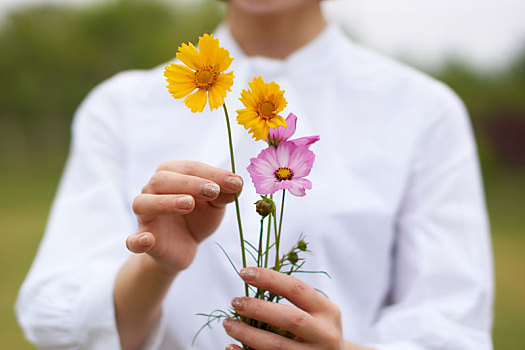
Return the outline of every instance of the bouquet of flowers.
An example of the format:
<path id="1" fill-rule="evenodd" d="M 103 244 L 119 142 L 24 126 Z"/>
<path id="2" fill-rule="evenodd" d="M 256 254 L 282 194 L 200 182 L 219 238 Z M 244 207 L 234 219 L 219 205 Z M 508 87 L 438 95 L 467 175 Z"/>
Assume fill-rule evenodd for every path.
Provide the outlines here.
<path id="1" fill-rule="evenodd" d="M 253 244 L 244 239 L 238 199 L 236 194 L 235 201 L 243 268 L 247 266 L 246 257 L 248 253 L 258 267 L 270 268 L 290 275 L 301 272 L 317 272 L 303 270 L 304 260 L 302 254 L 308 251 L 308 245 L 301 235 L 296 244 L 283 254 L 280 245 L 286 191 L 295 196 L 305 196 L 307 189 L 312 189 L 312 184 L 307 178 L 313 166 L 315 154 L 309 149 L 310 145 L 318 141 L 320 136 L 313 136 L 291 139 L 295 132 L 297 117 L 291 113 L 284 119 L 280 114 L 287 105 L 283 90 L 274 82 L 267 83 L 260 77 L 255 77 L 249 84 L 249 89 L 242 91 L 240 99 L 245 108 L 237 111 L 237 122 L 249 131 L 255 141 L 264 141 L 269 145 L 251 160 L 247 168 L 257 193 L 262 196 L 255 204 L 255 209 L 260 215 L 260 231 L 258 243 Z M 225 72 L 230 66 L 233 60 L 226 49 L 219 46 L 219 40 L 210 35 L 206 34 L 199 38 L 198 48 L 191 44 L 181 44 L 175 57 L 183 64 L 170 63 L 165 69 L 169 92 L 176 99 L 183 99 L 186 106 L 193 112 L 202 112 L 208 103 L 211 111 L 223 107 L 228 135 L 232 172 L 236 173 L 230 123 L 227 107 L 224 100 L 233 83 L 233 72 Z M 209 318 L 201 330 L 212 322 L 227 318 L 234 318 L 254 327 L 289 337 L 294 337 L 289 332 L 259 321 L 240 316 L 233 308 L 227 311 L 217 310 L 209 314 L 200 314 Z M 245 295 L 264 300 L 278 303 L 283 297 L 261 289 L 255 289 L 245 283 Z M 281 190 L 280 207 L 274 202 L 274 194 Z M 235 265 L 230 261 L 238 273 Z M 269 258 L 273 255 L 273 261 Z"/>

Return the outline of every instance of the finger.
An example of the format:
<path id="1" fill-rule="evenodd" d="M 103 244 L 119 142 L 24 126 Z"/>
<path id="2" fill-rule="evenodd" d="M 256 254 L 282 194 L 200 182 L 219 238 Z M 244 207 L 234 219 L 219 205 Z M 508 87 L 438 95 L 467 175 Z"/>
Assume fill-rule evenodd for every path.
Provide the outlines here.
<path id="1" fill-rule="evenodd" d="M 153 234 L 148 232 L 144 232 L 140 233 L 136 233 L 127 237 L 126 242 L 126 246 L 131 252 L 138 253 L 143 253 L 147 252 L 152 249 L 155 243 L 155 238 Z"/>
<path id="2" fill-rule="evenodd" d="M 241 347 L 235 344 L 229 344 L 226 348 L 226 350 L 244 350 Z"/>
<path id="3" fill-rule="evenodd" d="M 242 190 L 243 182 L 241 177 L 229 171 L 222 169 L 213 167 L 203 163 L 192 161 L 169 161 L 160 165 L 157 170 L 158 172 L 163 171 L 173 172 L 197 177 L 212 181 L 220 186 L 223 192 L 228 193 L 238 193 Z"/>
<path id="4" fill-rule="evenodd" d="M 232 299 L 232 305 L 237 313 L 243 316 L 263 322 L 284 329 L 305 340 L 313 342 L 321 338 L 325 330 L 323 326 L 317 323 L 313 316 L 298 308 L 293 306 L 275 303 L 253 298 L 242 297 Z"/>
<path id="5" fill-rule="evenodd" d="M 240 274 L 245 282 L 258 288 L 269 291 L 277 295 L 284 297 L 298 307 L 309 313 L 323 313 L 331 306 L 331 302 L 310 286 L 302 281 L 291 276 L 273 270 L 253 267 L 241 269 Z"/>
<path id="6" fill-rule="evenodd" d="M 231 319 L 227 319 L 223 322 L 223 326 L 228 334 L 229 335 L 240 342 L 254 349 L 277 349 L 298 350 L 305 347 L 303 345 L 297 342 L 267 331 L 255 328 L 250 326 L 245 323 Z"/>
<path id="7" fill-rule="evenodd" d="M 211 205 L 217 208 L 223 208 L 228 204 L 234 201 L 235 199 L 235 195 L 233 194 L 225 193 L 221 193 L 215 200 L 208 202 Z"/>
<path id="8" fill-rule="evenodd" d="M 133 210 L 136 215 L 148 215 L 153 216 L 171 214 L 188 214 L 194 209 L 195 202 L 192 196 L 188 195 L 164 195 L 142 194 L 135 198 L 133 205 Z"/>
<path id="9" fill-rule="evenodd" d="M 221 191 L 221 189 L 219 185 L 209 180 L 194 176 L 186 175 L 174 172 L 166 171 L 159 171 L 153 175 L 149 182 L 143 189 L 142 193 L 157 194 L 189 194 L 199 200 L 215 200 Z"/>

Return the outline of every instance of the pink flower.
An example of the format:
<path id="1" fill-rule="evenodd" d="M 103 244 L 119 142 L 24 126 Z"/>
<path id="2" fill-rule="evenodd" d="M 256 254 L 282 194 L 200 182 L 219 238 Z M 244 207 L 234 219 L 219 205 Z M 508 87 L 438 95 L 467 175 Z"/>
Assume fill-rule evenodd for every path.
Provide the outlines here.
<path id="1" fill-rule="evenodd" d="M 296 196 L 303 196 L 306 194 L 305 190 L 313 188 L 311 182 L 305 178 L 310 172 L 316 155 L 306 147 L 297 145 L 288 141 L 281 141 L 277 148 L 271 146 L 261 151 L 257 157 L 250 160 L 250 165 L 246 168 L 250 174 L 258 194 L 266 195 L 272 194 L 281 189 L 288 189 L 290 193 Z"/>
<path id="2" fill-rule="evenodd" d="M 268 141 L 270 145 L 278 146 L 281 141 L 286 141 L 295 133 L 296 127 L 297 117 L 291 112 L 286 119 L 287 126 L 278 128 L 270 129 L 268 137 Z M 304 137 L 288 141 L 298 146 L 304 146 L 308 147 L 312 144 L 320 140 L 319 135 Z"/>

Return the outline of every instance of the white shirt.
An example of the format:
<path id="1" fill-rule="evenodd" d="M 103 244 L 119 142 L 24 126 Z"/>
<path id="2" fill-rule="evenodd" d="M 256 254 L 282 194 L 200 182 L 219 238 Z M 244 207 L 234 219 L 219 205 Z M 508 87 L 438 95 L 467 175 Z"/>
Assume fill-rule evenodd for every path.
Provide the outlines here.
<path id="1" fill-rule="evenodd" d="M 313 254 L 307 257 L 307 268 L 328 271 L 332 278 L 302 274 L 301 279 L 324 292 L 342 311 L 344 337 L 352 342 L 370 345 L 379 350 L 492 350 L 491 334 L 493 286 L 492 263 L 486 215 L 476 151 L 467 115 L 461 102 L 447 87 L 413 70 L 353 44 L 334 26 L 328 26 L 316 39 L 284 60 L 245 56 L 224 26 L 215 34 L 235 59 L 232 65 L 235 75 L 234 85 L 226 100 L 232 120 L 241 105 L 238 98 L 253 77 L 261 75 L 266 82 L 274 80 L 284 89 L 288 104 L 284 117 L 291 111 L 299 117 L 295 137 L 320 134 L 322 140 L 311 147 L 317 156 L 310 177 L 314 187 L 302 198 L 287 196 L 281 250 L 291 247 L 301 233 L 305 235 Z M 182 102 L 168 95 L 162 66 L 148 71 L 132 71 L 119 74 L 94 89 L 75 114 L 71 151 L 38 254 L 19 294 L 16 310 L 27 337 L 42 349 L 119 349 L 112 294 L 115 275 L 130 253 L 125 249 L 125 238 L 138 229 L 130 205 L 162 161 L 189 158 L 229 170 L 229 157 L 224 117 L 221 110 L 192 114 Z M 176 278 L 163 304 L 163 317 L 151 336 L 147 349 L 191 349 L 191 339 L 206 319 L 194 314 L 229 307 L 232 298 L 243 294 L 243 285 L 215 242 L 221 244 L 239 268 L 241 259 L 234 208 L 230 206 L 217 232 L 201 244 L 193 264 Z M 266 145 L 254 142 L 242 126 L 232 124 L 238 172 L 246 181 L 240 200 L 246 239 L 257 242 L 259 219 L 252 204 L 258 199 L 245 167 Z M 220 349 L 232 341 L 218 323 L 212 330 L 203 330 L 193 349 Z"/>

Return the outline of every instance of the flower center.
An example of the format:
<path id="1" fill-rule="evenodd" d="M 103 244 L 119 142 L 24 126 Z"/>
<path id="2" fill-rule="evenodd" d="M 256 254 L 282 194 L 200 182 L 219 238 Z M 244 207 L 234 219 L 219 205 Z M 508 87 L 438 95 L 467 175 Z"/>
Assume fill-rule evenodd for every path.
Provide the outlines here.
<path id="1" fill-rule="evenodd" d="M 264 101 L 259 107 L 259 111 L 263 118 L 266 119 L 270 119 L 272 116 L 275 110 L 275 106 L 270 102 L 268 101 Z"/>
<path id="2" fill-rule="evenodd" d="M 275 172 L 275 174 L 276 178 L 280 181 L 287 180 L 291 179 L 293 175 L 293 171 L 290 169 L 286 167 L 281 167 L 283 168 L 278 168 Z"/>
<path id="3" fill-rule="evenodd" d="M 210 68 L 206 67 L 197 71 L 195 74 L 195 83 L 199 89 L 200 88 L 209 89 L 215 82 L 217 74 Z"/>

